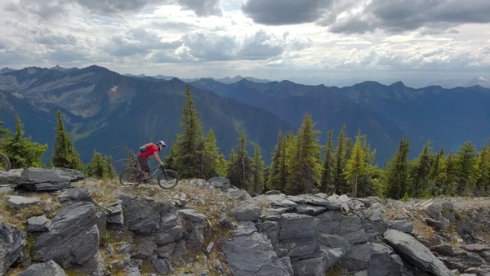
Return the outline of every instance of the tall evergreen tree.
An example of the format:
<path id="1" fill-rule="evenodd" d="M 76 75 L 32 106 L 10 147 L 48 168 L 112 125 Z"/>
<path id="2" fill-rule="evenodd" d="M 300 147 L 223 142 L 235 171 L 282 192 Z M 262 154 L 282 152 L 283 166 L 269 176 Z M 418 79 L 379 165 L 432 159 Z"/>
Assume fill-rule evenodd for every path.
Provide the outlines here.
<path id="1" fill-rule="evenodd" d="M 43 166 L 41 159 L 47 149 L 47 145 L 41 145 L 35 142 L 31 142 L 31 138 L 23 138 L 24 134 L 23 128 L 19 117 L 16 115 L 16 132 L 13 137 L 10 132 L 5 132 L 6 136 L 4 142 L 4 146 L 3 150 L 9 159 L 11 164 L 12 168 L 39 167 Z"/>
<path id="2" fill-rule="evenodd" d="M 458 152 L 458 173 L 459 181 L 456 192 L 461 195 L 465 190 L 470 193 L 474 192 L 476 180 L 475 177 L 476 173 L 475 169 L 476 159 L 476 148 L 471 141 L 467 141 L 463 146 L 461 146 Z"/>
<path id="3" fill-rule="evenodd" d="M 478 155 L 476 166 L 477 171 L 476 190 L 476 194 L 482 194 L 489 191 L 490 185 L 490 148 L 488 144 L 489 140 L 488 137 L 481 151 Z"/>
<path id="4" fill-rule="evenodd" d="M 186 102 L 183 108 L 183 113 L 181 125 L 183 130 L 182 134 L 177 134 L 177 138 L 174 145 L 175 149 L 172 158 L 172 166 L 178 171 L 180 176 L 184 178 L 200 177 L 201 167 L 201 157 L 200 155 L 204 149 L 204 140 L 202 124 L 201 120 L 198 117 L 199 111 L 195 109 L 193 100 L 191 96 L 190 88 L 187 84 L 186 89 Z"/>
<path id="5" fill-rule="evenodd" d="M 280 131 L 278 134 L 278 141 L 276 145 L 275 146 L 274 151 L 272 154 L 271 163 L 269 167 L 269 173 L 267 181 L 267 185 L 268 189 L 274 190 L 279 190 L 281 186 L 280 183 L 280 176 L 279 172 L 280 166 L 280 162 L 282 151 L 283 143 L 283 139 L 282 134 Z"/>
<path id="6" fill-rule="evenodd" d="M 318 187 L 320 183 L 321 173 L 322 168 L 319 161 L 319 156 L 320 148 L 318 135 L 320 132 L 314 129 L 314 124 L 312 121 L 310 114 L 306 114 L 297 135 L 293 158 L 289 166 L 289 176 L 286 185 L 286 193 L 290 194 L 313 193 Z"/>
<path id="7" fill-rule="evenodd" d="M 237 152 L 232 163 L 230 159 L 230 165 L 227 177 L 233 185 L 241 189 L 249 190 L 250 179 L 252 174 L 251 171 L 251 165 L 252 161 L 249 157 L 246 148 L 246 144 L 247 146 L 245 131 L 242 131 L 239 141 L 237 148 Z"/>
<path id="8" fill-rule="evenodd" d="M 352 191 L 353 197 L 357 197 L 357 191 L 358 179 L 363 176 L 367 173 L 367 167 L 365 161 L 365 155 L 361 147 L 361 133 L 359 129 L 357 136 L 355 144 L 350 159 L 348 160 L 345 172 L 347 179 L 352 185 Z"/>
<path id="9" fill-rule="evenodd" d="M 333 149 L 333 143 L 334 143 L 332 138 L 333 132 L 335 130 L 330 130 L 328 133 L 327 146 L 326 144 L 324 155 L 323 169 L 321 179 L 321 186 L 320 191 L 326 193 L 327 193 L 332 190 L 333 190 L 333 170 L 334 166 Z"/>
<path id="10" fill-rule="evenodd" d="M 450 151 L 447 157 L 443 161 L 443 172 L 441 176 L 441 182 L 442 194 L 451 195 L 455 196 L 456 192 L 456 187 L 458 180 L 458 161 L 456 156 L 453 151 Z"/>
<path id="11" fill-rule="evenodd" d="M 216 139 L 214 133 L 212 129 L 210 129 L 207 134 L 206 139 L 203 150 L 200 153 L 200 157 L 201 162 L 200 169 L 200 178 L 207 179 L 218 175 L 217 168 L 217 164 L 219 156 L 219 149 L 216 144 Z"/>
<path id="12" fill-rule="evenodd" d="M 90 163 L 86 165 L 85 175 L 88 177 L 94 177 L 108 179 L 112 179 L 116 177 L 115 169 L 112 165 L 112 157 L 104 156 L 98 152 L 94 149 L 93 155 Z"/>
<path id="13" fill-rule="evenodd" d="M 431 187 L 433 195 L 436 196 L 440 195 L 441 191 L 442 184 L 441 183 L 442 165 L 444 157 L 444 148 L 441 148 L 441 149 L 433 158 L 432 164 L 429 172 L 428 179 L 429 186 Z"/>
<path id="14" fill-rule="evenodd" d="M 430 140 L 428 140 L 425 145 L 422 151 L 417 160 L 414 164 L 415 169 L 411 178 L 412 180 L 412 192 L 411 197 L 417 198 L 421 196 L 423 191 L 428 189 L 428 178 L 431 166 L 432 154 L 430 144 Z"/>
<path id="15" fill-rule="evenodd" d="M 407 137 L 403 137 L 400 143 L 397 151 L 394 155 L 390 160 L 387 167 L 386 172 L 386 176 L 385 181 L 387 181 L 386 185 L 387 189 L 387 196 L 394 199 L 401 199 L 406 192 L 406 188 L 408 183 L 408 155 L 410 151 L 410 143 Z"/>
<path id="16" fill-rule="evenodd" d="M 252 177 L 253 193 L 254 191 L 257 195 L 258 194 L 262 193 L 262 189 L 264 185 L 264 162 L 262 158 L 260 148 L 258 144 L 257 144 L 254 151 L 254 156 L 251 169 L 252 173 Z"/>
<path id="17" fill-rule="evenodd" d="M 338 136 L 337 143 L 337 147 L 335 152 L 334 181 L 334 191 L 336 194 L 340 194 L 344 192 L 347 192 L 346 187 L 347 187 L 347 183 L 344 172 L 345 166 L 345 158 L 346 154 L 345 151 L 346 143 L 345 130 L 346 126 L 344 124 Z"/>
<path id="18" fill-rule="evenodd" d="M 57 112 L 56 138 L 54 146 L 54 149 L 51 162 L 54 167 L 66 168 L 79 170 L 83 170 L 83 164 L 80 159 L 79 155 L 74 146 L 71 139 L 65 129 L 62 119 L 60 109 Z"/>

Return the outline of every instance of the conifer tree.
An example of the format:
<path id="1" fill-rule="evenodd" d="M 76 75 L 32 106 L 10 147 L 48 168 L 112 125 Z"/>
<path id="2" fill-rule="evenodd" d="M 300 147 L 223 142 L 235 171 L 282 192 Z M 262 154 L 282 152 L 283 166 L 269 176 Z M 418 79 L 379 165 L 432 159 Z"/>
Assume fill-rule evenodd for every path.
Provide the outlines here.
<path id="1" fill-rule="evenodd" d="M 474 192 L 476 180 L 475 177 L 476 173 L 475 169 L 476 159 L 476 148 L 471 141 L 467 141 L 463 146 L 461 146 L 458 152 L 458 175 L 459 179 L 457 188 L 456 193 L 461 195 L 466 190 L 470 193 Z"/>
<path id="2" fill-rule="evenodd" d="M 217 157 L 216 166 L 216 170 L 219 176 L 221 176 L 225 177 L 227 174 L 228 163 L 224 155 L 222 154 L 221 154 Z"/>
<path id="3" fill-rule="evenodd" d="M 490 148 L 488 144 L 489 140 L 488 137 L 481 151 L 478 155 L 476 164 L 477 174 L 476 189 L 476 193 L 481 195 L 485 192 L 488 192 L 490 185 Z"/>
<path id="4" fill-rule="evenodd" d="M 201 157 L 200 155 L 204 149 L 204 142 L 202 123 L 198 117 L 199 111 L 195 109 L 193 100 L 191 96 L 190 88 L 187 84 L 186 89 L 186 102 L 183 108 L 183 113 L 181 125 L 183 130 L 182 134 L 177 134 L 177 138 L 174 145 L 175 149 L 172 158 L 172 166 L 178 171 L 180 176 L 183 178 L 199 177 L 201 170 Z"/>
<path id="5" fill-rule="evenodd" d="M 293 160 L 296 148 L 296 139 L 291 130 L 283 137 L 282 147 L 282 151 L 281 156 L 279 162 L 280 162 L 279 169 L 279 190 L 282 192 L 286 192 L 286 186 L 290 173 L 290 166 L 293 162 Z"/>
<path id="6" fill-rule="evenodd" d="M 365 155 L 361 147 L 361 133 L 359 129 L 356 139 L 356 142 L 353 149 L 350 160 L 348 160 L 345 172 L 347 179 L 352 185 L 353 189 L 352 190 L 353 197 L 357 197 L 357 191 L 358 179 L 363 176 L 367 173 L 367 169 L 365 161 Z"/>
<path id="7" fill-rule="evenodd" d="M 445 194 L 454 196 L 456 192 L 456 185 L 458 181 L 458 161 L 456 156 L 453 151 L 450 151 L 447 157 L 443 161 L 443 171 L 441 179 L 442 194 Z"/>
<path id="8" fill-rule="evenodd" d="M 238 140 L 237 153 L 233 157 L 233 162 L 231 162 L 231 153 L 230 156 L 230 164 L 227 177 L 233 185 L 241 189 L 249 190 L 249 187 L 251 175 L 251 166 L 252 160 L 248 156 L 246 148 L 246 138 L 245 131 L 243 130 Z"/>
<path id="9" fill-rule="evenodd" d="M 78 170 L 83 170 L 83 164 L 80 159 L 79 155 L 74 146 L 71 139 L 67 133 L 63 123 L 60 110 L 58 110 L 57 114 L 56 138 L 54 146 L 54 149 L 51 162 L 54 167 L 66 168 Z"/>
<path id="10" fill-rule="evenodd" d="M 411 176 L 412 182 L 412 192 L 410 196 L 413 198 L 419 198 L 422 194 L 423 191 L 428 189 L 428 178 L 431 166 L 431 160 L 432 156 L 430 144 L 430 140 L 428 140 L 425 145 L 422 151 L 417 160 L 414 164 L 414 171 L 412 177 Z"/>
<path id="11" fill-rule="evenodd" d="M 394 199 L 401 199 L 404 194 L 405 194 L 408 181 L 408 155 L 410 151 L 410 144 L 408 138 L 404 137 L 400 142 L 397 152 L 394 155 L 390 160 L 387 167 L 385 181 L 387 181 L 386 185 L 387 189 L 387 196 Z"/>
<path id="12" fill-rule="evenodd" d="M 254 156 L 251 169 L 252 173 L 252 179 L 253 191 L 257 194 L 261 194 L 264 183 L 264 162 L 262 158 L 260 148 L 258 144 L 257 144 L 254 151 Z"/>
<path id="13" fill-rule="evenodd" d="M 280 176 L 279 172 L 280 166 L 280 162 L 282 151 L 283 143 L 283 139 L 282 134 L 280 131 L 278 134 L 278 141 L 276 145 L 275 146 L 274 151 L 272 154 L 271 163 L 269 167 L 269 173 L 267 181 L 267 188 L 271 190 L 279 190 L 281 185 L 280 184 Z"/>
<path id="14" fill-rule="evenodd" d="M 214 133 L 212 129 L 210 129 L 207 134 L 206 139 L 203 150 L 200 153 L 201 160 L 200 173 L 200 177 L 204 179 L 208 179 L 217 175 L 217 163 L 219 155 L 219 149 L 216 144 L 216 139 Z"/>
<path id="15" fill-rule="evenodd" d="M 290 194 L 313 193 L 318 187 L 320 183 L 321 173 L 322 168 L 319 162 L 319 156 L 320 148 L 318 135 L 320 132 L 314 129 L 314 124 L 312 121 L 310 114 L 306 114 L 303 121 L 302 125 L 298 131 L 295 141 L 294 153 L 289 165 L 289 176 L 286 185 L 286 193 Z"/>
<path id="16" fill-rule="evenodd" d="M 333 149 L 333 141 L 332 137 L 333 133 L 334 130 L 329 130 L 328 135 L 327 144 L 325 148 L 323 167 L 323 170 L 321 178 L 321 186 L 320 191 L 326 193 L 327 193 L 332 190 L 333 190 L 333 170 L 334 166 Z"/>
<path id="17" fill-rule="evenodd" d="M 85 175 L 88 177 L 94 177 L 108 179 L 112 179 L 116 177 L 115 169 L 112 165 L 112 157 L 104 156 L 98 152 L 94 149 L 93 155 L 90 163 L 86 165 Z"/>
<path id="18" fill-rule="evenodd" d="M 41 167 L 43 166 L 41 159 L 47 149 L 47 145 L 41 145 L 35 142 L 31 142 L 31 138 L 23 138 L 24 133 L 20 119 L 17 115 L 16 117 L 16 132 L 13 137 L 9 131 L 3 132 L 7 134 L 6 135 L 4 142 L 3 150 L 9 159 L 11 164 L 12 168 Z"/>
<path id="19" fill-rule="evenodd" d="M 428 177 L 428 181 L 429 185 L 433 191 L 433 194 L 436 196 L 440 195 L 442 185 L 441 184 L 442 165 L 444 156 L 444 148 L 441 148 L 441 149 L 433 158 L 432 164 L 429 173 Z"/>
<path id="20" fill-rule="evenodd" d="M 337 143 L 337 147 L 335 153 L 334 179 L 334 193 L 338 194 L 342 193 L 346 186 L 346 180 L 344 172 L 345 166 L 345 148 L 346 144 L 345 131 L 346 126 L 344 124 L 338 136 Z"/>

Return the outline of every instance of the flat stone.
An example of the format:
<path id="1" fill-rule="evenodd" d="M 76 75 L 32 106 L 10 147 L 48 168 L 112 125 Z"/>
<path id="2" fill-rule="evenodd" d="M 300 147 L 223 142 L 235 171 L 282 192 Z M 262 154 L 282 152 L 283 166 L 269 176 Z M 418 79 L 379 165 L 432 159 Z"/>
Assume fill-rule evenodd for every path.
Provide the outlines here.
<path id="1" fill-rule="evenodd" d="M 26 228 L 27 232 L 42 232 L 49 231 L 51 227 L 51 220 L 47 219 L 45 215 L 41 215 L 43 216 L 38 216 L 29 218 L 27 221 L 27 226 Z"/>
<path id="2" fill-rule="evenodd" d="M 8 207 L 19 210 L 29 205 L 40 203 L 41 201 L 39 198 L 35 197 L 12 196 L 11 196 L 7 197 L 7 202 L 6 202 Z"/>
<path id="3" fill-rule="evenodd" d="M 201 213 L 200 213 L 194 209 L 180 209 L 182 210 L 178 210 L 178 213 L 183 216 L 182 217 L 190 220 L 194 222 L 203 222 L 206 220 L 206 216 Z"/>

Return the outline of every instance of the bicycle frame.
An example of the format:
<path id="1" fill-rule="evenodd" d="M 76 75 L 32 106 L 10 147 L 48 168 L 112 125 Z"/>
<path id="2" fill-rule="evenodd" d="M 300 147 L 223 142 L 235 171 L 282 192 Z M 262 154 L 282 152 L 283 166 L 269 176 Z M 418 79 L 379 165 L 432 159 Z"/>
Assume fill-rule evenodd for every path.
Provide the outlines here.
<path id="1" fill-rule="evenodd" d="M 150 169 L 150 173 L 147 179 L 151 179 L 156 175 L 158 171 L 162 171 L 160 172 L 164 173 L 166 172 L 162 169 L 160 169 L 160 165 L 158 165 Z"/>

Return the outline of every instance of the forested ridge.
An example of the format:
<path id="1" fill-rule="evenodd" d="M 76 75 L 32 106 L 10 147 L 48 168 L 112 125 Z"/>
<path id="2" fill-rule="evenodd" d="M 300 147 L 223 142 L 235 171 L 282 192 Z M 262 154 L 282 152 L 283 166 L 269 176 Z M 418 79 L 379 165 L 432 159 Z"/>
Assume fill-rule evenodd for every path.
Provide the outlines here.
<path id="1" fill-rule="evenodd" d="M 430 139 L 422 149 L 411 149 L 409 139 L 404 137 L 390 159 L 383 164 L 375 164 L 376 149 L 371 148 L 368 137 L 359 129 L 356 137 L 348 137 L 345 132 L 346 126 L 339 130 L 333 129 L 323 133 L 315 128 L 314 118 L 308 113 L 304 116 L 302 126 L 295 132 L 277 133 L 277 143 L 272 153 L 262 153 L 259 141 L 247 141 L 246 131 L 242 131 L 236 146 L 226 157 L 217 146 L 217 141 L 212 129 L 205 130 L 199 117 L 199 111 L 195 107 L 189 86 L 186 87 L 186 102 L 182 111 L 182 133 L 177 134 L 169 154 L 165 159 L 167 167 L 177 170 L 182 178 L 201 178 L 206 179 L 216 176 L 227 177 L 235 187 L 244 189 L 253 194 L 260 194 L 270 190 L 277 190 L 292 195 L 309 193 L 346 194 L 356 197 L 375 196 L 399 199 L 430 197 L 445 195 L 483 196 L 488 195 L 490 183 L 490 149 L 487 139 L 480 151 L 470 140 L 460 146 L 459 150 L 446 152 L 444 148 L 436 149 L 432 148 Z M 40 159 L 48 147 L 32 141 L 35 137 L 24 138 L 21 120 L 18 116 L 15 133 L 8 129 L 1 129 L 2 150 L 10 159 L 14 168 L 51 166 L 72 168 L 82 170 L 89 176 L 112 178 L 116 177 L 110 156 L 103 156 L 94 149 L 92 161 L 88 164 L 82 164 L 77 152 L 64 128 L 59 110 L 57 116 L 56 139 L 53 155 L 49 164 L 43 164 Z M 254 155 L 248 154 L 246 146 L 249 142 L 255 145 Z M 271 154 L 271 163 L 265 165 L 261 154 Z M 409 152 L 421 150 L 415 159 L 409 159 Z M 320 144 L 320 135 L 327 135 L 327 141 L 325 145 Z"/>

